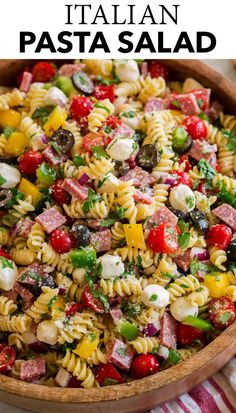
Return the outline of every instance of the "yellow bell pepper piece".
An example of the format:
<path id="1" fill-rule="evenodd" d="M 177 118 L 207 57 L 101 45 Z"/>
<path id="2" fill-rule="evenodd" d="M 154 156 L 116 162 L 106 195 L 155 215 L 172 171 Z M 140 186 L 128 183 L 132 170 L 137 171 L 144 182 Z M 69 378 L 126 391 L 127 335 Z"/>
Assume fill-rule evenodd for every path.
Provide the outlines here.
<path id="1" fill-rule="evenodd" d="M 13 132 L 8 139 L 4 149 L 6 153 L 14 156 L 18 156 L 22 154 L 24 151 L 29 145 L 29 141 L 25 134 L 24 134 L 20 132 Z"/>
<path id="2" fill-rule="evenodd" d="M 99 334 L 97 333 L 89 333 L 87 336 L 82 339 L 82 340 L 73 351 L 74 353 L 82 358 L 87 359 L 89 359 L 94 351 L 95 351 L 99 343 Z"/>
<path id="3" fill-rule="evenodd" d="M 144 238 L 143 229 L 142 224 L 125 224 L 123 225 L 126 241 L 126 242 L 128 246 L 137 248 L 142 249 L 146 249 L 146 246 Z"/>
<path id="4" fill-rule="evenodd" d="M 216 298 L 225 295 L 225 291 L 228 286 L 230 285 L 229 282 L 228 278 L 227 273 L 222 273 L 218 272 L 220 273 L 214 273 L 206 274 L 204 277 L 204 283 L 203 283 L 209 290 L 209 292 L 210 296 Z"/>
<path id="5" fill-rule="evenodd" d="M 19 184 L 19 185 L 18 189 L 26 196 L 24 197 L 31 196 L 32 198 L 32 203 L 34 206 L 39 202 L 43 195 L 42 194 L 37 187 L 37 186 L 32 183 L 26 179 L 24 178 L 22 178 Z"/>
<path id="6" fill-rule="evenodd" d="M 4 111 L 0 111 L 0 127 L 4 128 L 6 127 L 10 127 L 16 129 L 19 125 L 21 120 L 21 116 L 20 113 L 15 110 L 11 109 Z"/>
<path id="7" fill-rule="evenodd" d="M 56 106 L 52 112 L 50 114 L 47 121 L 44 125 L 43 127 L 48 137 L 51 137 L 56 130 L 63 126 L 67 118 L 67 113 L 65 109 L 60 107 L 61 106 Z"/>
<path id="8" fill-rule="evenodd" d="M 55 301 L 53 301 L 52 305 L 50 307 L 51 315 L 53 320 L 55 320 L 61 317 L 62 315 L 62 313 L 65 307 L 65 301 L 63 297 L 58 296 Z"/>

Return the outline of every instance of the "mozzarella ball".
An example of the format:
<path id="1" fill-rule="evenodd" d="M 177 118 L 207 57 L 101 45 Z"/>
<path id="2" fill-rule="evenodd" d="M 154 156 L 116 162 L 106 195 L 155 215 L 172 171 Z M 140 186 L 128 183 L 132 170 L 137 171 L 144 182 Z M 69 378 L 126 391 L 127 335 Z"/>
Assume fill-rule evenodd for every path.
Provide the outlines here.
<path id="1" fill-rule="evenodd" d="M 149 307 L 157 308 L 157 309 L 166 307 L 169 303 L 169 293 L 166 289 L 161 286 L 155 284 L 151 284 L 147 286 L 146 286 L 143 291 L 142 298 L 143 303 Z"/>
<path id="2" fill-rule="evenodd" d="M 9 165 L 5 163 L 0 163 L 0 177 L 4 178 L 5 182 L 1 185 L 0 186 L 1 188 L 8 189 L 16 187 L 18 183 L 19 183 L 21 179 L 21 175 L 18 169 Z"/>
<path id="3" fill-rule="evenodd" d="M 120 80 L 121 81 L 129 82 L 130 81 L 135 81 L 139 79 L 140 74 L 137 62 L 133 60 L 116 60 L 114 61 L 116 73 Z"/>
<path id="4" fill-rule="evenodd" d="M 195 208 L 196 200 L 195 202 L 195 197 L 193 192 L 187 185 L 181 184 L 171 189 L 169 200 L 172 207 L 176 209 L 180 210 L 184 212 L 190 212 Z"/>
<path id="5" fill-rule="evenodd" d="M 159 357 L 163 358 L 163 359 L 167 360 L 169 356 L 169 350 L 168 348 L 161 345 L 159 348 L 157 353 Z"/>
<path id="6" fill-rule="evenodd" d="M 56 87 L 53 87 L 49 89 L 45 97 L 44 102 L 45 105 L 57 105 L 64 106 L 67 104 L 68 100 L 68 99 L 64 93 L 60 89 Z"/>
<path id="7" fill-rule="evenodd" d="M 130 157 L 134 150 L 134 140 L 129 138 L 121 139 L 123 138 L 117 138 L 113 140 L 112 140 L 108 146 L 106 150 L 107 154 L 113 159 L 119 161 L 124 161 L 128 159 Z"/>
<path id="8" fill-rule="evenodd" d="M 109 254 L 105 254 L 97 260 L 97 263 L 101 263 L 102 267 L 101 273 L 101 277 L 104 279 L 108 279 L 121 276 L 121 274 L 123 274 L 125 270 L 124 264 L 119 256 L 114 256 Z"/>
<path id="9" fill-rule="evenodd" d="M 120 117 L 121 121 L 129 127 L 134 130 L 137 130 L 139 127 L 139 119 L 136 115 L 135 113 L 133 117 L 128 117 L 125 115 L 124 117 L 123 113 L 126 114 L 125 113 L 127 112 L 123 112 L 122 114 L 121 112 Z"/>
<path id="10" fill-rule="evenodd" d="M 38 340 L 51 345 L 55 345 L 57 343 L 58 335 L 58 331 L 56 326 L 53 321 L 47 320 L 45 320 L 38 324 L 37 331 L 36 335 L 37 335 Z"/>
<path id="11" fill-rule="evenodd" d="M 119 180 L 114 174 L 110 173 L 105 176 L 107 177 L 103 177 L 99 180 L 95 182 L 95 185 L 98 193 L 110 192 L 114 192 L 116 191 L 118 187 L 120 182 Z"/>
<path id="12" fill-rule="evenodd" d="M 187 316 L 197 316 L 198 314 L 198 305 L 196 304 L 191 304 L 186 298 L 182 297 L 180 297 L 174 302 L 170 305 L 170 311 L 172 315 L 177 321 L 181 322 L 185 320 Z"/>
<path id="13" fill-rule="evenodd" d="M 12 289 L 16 281 L 18 274 L 17 268 L 16 267 L 13 261 L 8 260 L 7 259 L 5 264 L 4 261 L 0 261 L 0 288 L 6 291 L 8 291 Z"/>

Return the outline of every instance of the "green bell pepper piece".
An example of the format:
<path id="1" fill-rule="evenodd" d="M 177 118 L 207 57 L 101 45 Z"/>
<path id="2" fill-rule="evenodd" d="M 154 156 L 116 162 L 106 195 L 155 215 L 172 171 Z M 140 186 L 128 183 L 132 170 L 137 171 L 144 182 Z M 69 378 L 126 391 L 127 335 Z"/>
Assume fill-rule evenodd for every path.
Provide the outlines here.
<path id="1" fill-rule="evenodd" d="M 203 331 L 208 331 L 212 329 L 213 328 L 212 324 L 211 324 L 207 321 L 202 319 L 195 316 L 187 316 L 183 322 L 183 323 L 199 329 Z"/>
<path id="2" fill-rule="evenodd" d="M 67 96 L 71 95 L 70 94 L 73 90 L 73 84 L 70 78 L 65 76 L 58 76 L 58 78 L 56 80 L 55 84 L 59 89 L 63 91 L 63 93 Z"/>
<path id="3" fill-rule="evenodd" d="M 54 168 L 50 167 L 48 163 L 44 162 L 37 168 L 36 175 L 39 181 L 43 184 L 47 186 L 51 186 L 56 178 L 56 171 Z"/>
<path id="4" fill-rule="evenodd" d="M 72 263 L 75 268 L 86 268 L 90 269 L 94 267 L 95 266 L 97 257 L 96 256 L 96 252 L 94 248 L 90 248 L 86 249 L 75 249 L 70 252 L 70 259 Z"/>
<path id="5" fill-rule="evenodd" d="M 127 321 L 122 321 L 119 327 L 119 333 L 128 340 L 133 340 L 137 338 L 139 334 L 139 329 L 133 324 Z"/>
<path id="6" fill-rule="evenodd" d="M 174 151 L 177 152 L 177 153 L 182 151 L 184 147 L 186 141 L 188 137 L 188 135 L 184 128 L 182 127 L 177 127 L 173 132 L 173 136 L 172 143 Z"/>

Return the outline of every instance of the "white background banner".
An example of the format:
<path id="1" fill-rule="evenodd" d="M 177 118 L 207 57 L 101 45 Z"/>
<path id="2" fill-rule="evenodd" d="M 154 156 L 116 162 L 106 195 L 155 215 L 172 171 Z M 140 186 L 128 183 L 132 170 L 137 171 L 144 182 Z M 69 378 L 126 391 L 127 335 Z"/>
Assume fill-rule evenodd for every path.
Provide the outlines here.
<path id="1" fill-rule="evenodd" d="M 235 0 L 222 1 L 218 0 L 167 0 L 160 2 L 153 0 L 46 0 L 0 0 L 1 23 L 0 28 L 0 58 L 86 58 L 90 57 L 103 58 L 193 58 L 236 58 L 235 25 Z M 209 48 L 207 52 L 202 51 Z"/>

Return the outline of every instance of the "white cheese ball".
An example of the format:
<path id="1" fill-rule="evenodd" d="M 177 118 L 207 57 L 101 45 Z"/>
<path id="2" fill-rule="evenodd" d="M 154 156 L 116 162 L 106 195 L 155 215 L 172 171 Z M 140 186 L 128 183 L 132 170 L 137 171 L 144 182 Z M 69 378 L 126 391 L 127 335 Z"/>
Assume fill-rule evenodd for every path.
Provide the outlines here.
<path id="1" fill-rule="evenodd" d="M 157 309 L 166 307 L 169 303 L 169 297 L 170 299 L 169 293 L 166 289 L 161 286 L 154 284 L 150 284 L 144 288 L 142 295 L 142 300 L 145 305 L 149 307 L 157 308 Z"/>
<path id="2" fill-rule="evenodd" d="M 116 73 L 120 80 L 121 81 L 129 82 L 130 81 L 135 81 L 139 79 L 140 75 L 140 74 L 137 62 L 133 60 L 116 60 L 114 61 Z"/>
<path id="3" fill-rule="evenodd" d="M 96 189 L 98 193 L 110 192 L 114 192 L 116 191 L 118 187 L 120 182 L 118 178 L 114 175 L 114 174 L 110 173 L 105 176 L 104 176 L 99 180 L 95 182 Z"/>
<path id="4" fill-rule="evenodd" d="M 47 320 L 45 320 L 38 324 L 37 331 L 36 335 L 38 340 L 51 345 L 55 345 L 57 343 L 58 335 L 58 331 L 56 326 L 53 321 Z"/>
<path id="5" fill-rule="evenodd" d="M 169 355 L 169 350 L 168 348 L 161 345 L 159 348 L 157 353 L 158 355 L 159 356 L 166 360 L 168 359 Z"/>
<path id="6" fill-rule="evenodd" d="M 13 261 L 7 260 L 5 264 L 4 261 L 0 261 L 0 288 L 6 291 L 8 291 L 12 289 L 16 281 L 18 274 L 17 268 L 16 267 Z"/>
<path id="7" fill-rule="evenodd" d="M 119 256 L 114 256 L 109 254 L 105 254 L 97 260 L 97 263 L 101 263 L 102 267 L 101 273 L 101 277 L 104 279 L 108 279 L 121 276 L 121 274 L 123 274 L 125 270 L 124 264 Z"/>
<path id="8" fill-rule="evenodd" d="M 134 150 L 134 143 L 135 143 L 133 139 L 127 138 L 121 139 L 123 138 L 117 138 L 113 140 L 112 140 L 106 149 L 107 154 L 113 159 L 119 161 L 124 161 L 128 159 L 130 157 Z"/>
<path id="9" fill-rule="evenodd" d="M 4 178 L 6 180 L 0 187 L 6 189 L 14 188 L 17 186 L 21 179 L 21 174 L 18 169 L 9 165 L 5 163 L 0 163 L 0 177 Z"/>
<path id="10" fill-rule="evenodd" d="M 139 119 L 136 115 L 135 113 L 133 117 L 122 116 L 124 115 L 121 112 L 120 117 L 121 121 L 129 127 L 134 130 L 137 130 L 139 127 Z M 124 114 L 127 112 L 123 112 Z M 131 111 L 132 113 L 132 110 Z"/>
<path id="11" fill-rule="evenodd" d="M 49 89 L 44 99 L 44 104 L 47 105 L 57 105 L 64 106 L 67 104 L 68 100 L 68 99 L 61 89 L 60 89 L 57 87 L 53 87 Z"/>
<path id="12" fill-rule="evenodd" d="M 170 305 L 170 311 L 172 315 L 177 321 L 181 322 L 185 320 L 187 316 L 197 316 L 198 314 L 198 305 L 196 304 L 191 304 L 186 298 L 182 297 L 180 297 L 174 302 Z"/>
<path id="13" fill-rule="evenodd" d="M 172 207 L 176 209 L 180 210 L 184 212 L 188 212 L 192 211 L 195 207 L 196 203 L 194 193 L 187 185 L 181 184 L 171 189 L 169 200 Z"/>

